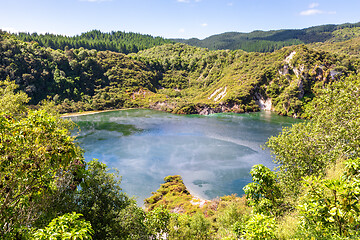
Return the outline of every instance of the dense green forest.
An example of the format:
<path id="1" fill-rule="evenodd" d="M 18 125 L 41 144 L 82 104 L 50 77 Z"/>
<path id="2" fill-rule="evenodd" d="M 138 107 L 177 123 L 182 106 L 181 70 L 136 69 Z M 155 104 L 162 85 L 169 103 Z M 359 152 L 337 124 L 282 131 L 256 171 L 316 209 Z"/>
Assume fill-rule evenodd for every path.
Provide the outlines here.
<path id="1" fill-rule="evenodd" d="M 360 213 L 360 108 L 360 43 L 357 25 L 326 25 L 312 30 L 332 35 L 323 42 L 284 47 L 271 53 L 247 52 L 240 50 L 211 50 L 178 43 L 164 44 L 130 54 L 92 49 L 67 47 L 60 49 L 45 48 L 34 42 L 25 42 L 8 33 L 0 31 L 0 239 L 7 239 L 79 239 L 359 239 Z M 121 191 L 121 182 L 116 170 L 111 170 L 100 160 L 84 161 L 84 152 L 77 144 L 71 134 L 73 123 L 60 117 L 60 112 L 71 112 L 125 108 L 130 107 L 152 108 L 181 114 L 227 112 L 250 112 L 265 108 L 284 115 L 308 119 L 285 129 L 277 136 L 271 137 L 264 147 L 269 148 L 278 167 L 274 171 L 261 165 L 253 166 L 251 173 L 253 181 L 244 188 L 245 196 L 225 196 L 209 201 L 203 201 L 190 195 L 180 176 L 165 176 L 164 183 L 145 202 L 146 209 L 139 208 L 136 202 Z"/>
<path id="2" fill-rule="evenodd" d="M 296 30 L 296 29 L 261 31 L 255 31 L 248 33 L 229 32 L 211 36 L 201 40 L 195 38 L 189 39 L 173 39 L 174 41 L 188 44 L 192 46 L 203 47 L 212 50 L 230 49 L 231 50 L 241 49 L 249 52 L 272 52 L 286 46 L 330 41 L 329 42 L 348 40 L 360 34 L 360 23 L 356 23 L 352 24 L 348 23 L 347 24 L 335 25 L 325 25 Z"/>
<path id="3" fill-rule="evenodd" d="M 23 41 L 29 42 L 33 41 L 37 42 L 40 46 L 47 47 L 54 49 L 58 49 L 65 50 L 65 48 L 78 48 L 93 49 L 101 51 L 109 50 L 110 51 L 128 54 L 129 53 L 134 53 L 155 46 L 167 43 L 171 43 L 171 40 L 168 40 L 161 37 L 154 37 L 147 35 L 129 32 L 113 31 L 109 33 L 104 33 L 98 30 L 94 30 L 71 37 L 60 35 L 51 34 L 23 33 L 14 34 L 17 38 Z"/>

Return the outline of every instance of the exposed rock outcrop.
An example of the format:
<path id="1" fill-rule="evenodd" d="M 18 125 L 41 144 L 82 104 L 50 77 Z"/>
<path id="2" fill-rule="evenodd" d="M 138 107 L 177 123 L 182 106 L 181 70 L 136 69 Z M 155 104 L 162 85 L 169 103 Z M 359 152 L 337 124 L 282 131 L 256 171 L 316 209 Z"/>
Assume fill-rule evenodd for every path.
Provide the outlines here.
<path id="1" fill-rule="evenodd" d="M 224 90 L 223 87 L 222 87 L 218 89 L 209 96 L 211 97 L 208 97 L 209 100 L 213 98 L 214 102 L 220 101 L 222 99 L 227 95 L 227 87 L 225 86 Z"/>
<path id="2" fill-rule="evenodd" d="M 265 99 L 260 93 L 255 93 L 256 103 L 260 106 L 258 107 L 262 110 L 268 111 L 272 111 L 272 102 L 271 98 L 269 98 Z"/>

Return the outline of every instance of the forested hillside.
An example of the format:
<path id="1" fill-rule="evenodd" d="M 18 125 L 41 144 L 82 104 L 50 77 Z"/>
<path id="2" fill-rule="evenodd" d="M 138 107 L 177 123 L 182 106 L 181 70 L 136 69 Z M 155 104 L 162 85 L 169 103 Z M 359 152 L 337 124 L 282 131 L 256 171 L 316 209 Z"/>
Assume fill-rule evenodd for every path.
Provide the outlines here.
<path id="1" fill-rule="evenodd" d="M 82 47 L 86 49 L 93 49 L 101 51 L 109 50 L 110 51 L 128 54 L 129 53 L 134 53 L 155 46 L 167 43 L 171 43 L 171 40 L 168 40 L 161 37 L 153 37 L 153 36 L 129 32 L 113 31 L 108 33 L 104 33 L 98 30 L 93 30 L 82 34 L 71 37 L 60 35 L 51 34 L 23 33 L 13 34 L 20 40 L 28 42 L 35 41 L 41 46 L 45 47 L 49 47 L 53 49 L 58 49 L 65 50 L 65 47 L 78 49 Z"/>
<path id="2" fill-rule="evenodd" d="M 77 49 L 54 50 L 41 47 L 35 42 L 29 43 L 23 42 L 8 34 L 2 32 L 0 42 L 0 78 L 13 80 L 31 97 L 30 104 L 37 104 L 48 96 L 56 102 L 63 112 L 110 109 L 128 107 L 148 107 L 178 113 L 196 113 L 207 114 L 217 112 L 245 112 L 258 111 L 260 107 L 275 111 L 283 115 L 298 117 L 302 115 L 304 105 L 311 101 L 318 91 L 329 83 L 359 70 L 359 55 L 334 54 L 326 51 L 327 47 L 317 50 L 310 46 L 303 45 L 287 47 L 272 53 L 250 53 L 239 50 L 235 51 L 223 50 L 212 51 L 183 44 L 166 44 L 128 55 L 106 51 L 87 50 L 83 48 Z M 354 41 L 354 49 L 359 46 Z"/>
<path id="3" fill-rule="evenodd" d="M 0 77 L 4 79 L 8 78 L 15 81 L 19 86 L 21 90 L 25 91 L 31 98 L 30 104 L 36 104 L 49 96 L 55 102 L 64 106 L 64 111 L 75 111 L 68 108 L 69 104 L 75 102 L 79 104 L 75 110 L 84 110 L 129 107 L 130 94 L 139 88 L 143 87 L 151 90 L 155 89 L 153 85 L 156 81 L 156 73 L 151 71 L 142 63 L 131 59 L 124 54 L 106 51 L 87 50 L 83 48 L 77 49 L 55 50 L 42 48 L 36 43 L 29 43 L 23 42 L 7 34 L 0 35 Z"/>
<path id="4" fill-rule="evenodd" d="M 356 35 L 354 35 L 358 37 L 355 37 L 348 40 L 347 40 L 335 42 L 315 43 L 308 45 L 315 49 L 332 52 L 332 53 L 349 55 L 353 57 L 353 58 L 357 58 L 359 56 L 360 50 L 360 36 Z"/>
<path id="5" fill-rule="evenodd" d="M 354 37 L 359 36 L 360 32 L 360 23 L 353 24 L 329 25 L 318 26 L 297 30 L 282 30 L 260 31 L 256 31 L 248 33 L 229 32 L 211 36 L 202 40 L 197 39 L 195 38 L 186 40 L 184 39 L 174 39 L 174 41 L 188 44 L 192 46 L 203 47 L 212 50 L 228 49 L 233 50 L 240 49 L 252 52 L 272 52 L 286 46 L 330 41 L 329 42 L 348 40 Z"/>
<path id="6" fill-rule="evenodd" d="M 344 75 L 355 73 L 359 70 L 358 58 L 350 60 L 346 55 L 337 55 L 322 51 L 317 51 L 303 45 L 284 48 L 271 54 L 257 53 L 248 53 L 240 50 L 234 51 L 224 50 L 212 51 L 180 44 L 165 45 L 142 51 L 132 56 L 145 63 L 153 69 L 161 72 L 163 78 L 159 80 L 160 88 L 158 92 L 174 97 L 167 100 L 168 106 L 177 103 L 178 107 L 185 106 L 178 111 L 186 113 L 198 113 L 205 109 L 208 113 L 225 111 L 242 112 L 258 110 L 258 105 L 274 110 L 282 115 L 295 116 L 300 116 L 302 112 L 302 107 L 313 98 L 317 90 L 322 88 L 328 83 L 334 81 Z"/>

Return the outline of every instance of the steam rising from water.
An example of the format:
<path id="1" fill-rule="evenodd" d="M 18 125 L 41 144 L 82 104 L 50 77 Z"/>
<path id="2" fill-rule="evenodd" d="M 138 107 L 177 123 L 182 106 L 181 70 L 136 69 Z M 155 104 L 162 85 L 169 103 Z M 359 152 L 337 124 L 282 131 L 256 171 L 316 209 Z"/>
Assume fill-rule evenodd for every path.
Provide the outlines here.
<path id="1" fill-rule="evenodd" d="M 207 116 L 189 116 L 175 115 L 149 110 L 128 110 L 124 111 L 108 112 L 91 115 L 71 117 L 81 128 L 78 138 L 79 143 L 85 150 L 85 160 L 96 158 L 110 166 L 117 168 L 122 176 L 122 189 L 131 196 L 137 196 L 140 206 L 144 198 L 149 197 L 153 191 L 158 189 L 165 176 L 178 174 L 182 176 L 185 183 L 192 194 L 206 199 L 210 199 L 232 193 L 243 194 L 242 188 L 251 181 L 249 171 L 253 165 L 261 163 L 269 167 L 274 167 L 269 152 L 261 149 L 267 138 L 280 132 L 283 126 L 289 126 L 297 120 L 278 116 L 272 113 L 264 112 L 249 114 L 218 114 Z"/>

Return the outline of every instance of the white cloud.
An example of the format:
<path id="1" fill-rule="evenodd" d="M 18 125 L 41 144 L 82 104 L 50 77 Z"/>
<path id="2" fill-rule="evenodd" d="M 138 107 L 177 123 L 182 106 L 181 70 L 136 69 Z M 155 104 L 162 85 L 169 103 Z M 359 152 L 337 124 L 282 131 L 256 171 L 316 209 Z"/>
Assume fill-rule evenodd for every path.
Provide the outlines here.
<path id="1" fill-rule="evenodd" d="M 316 2 L 312 2 L 314 3 L 309 4 L 308 9 L 300 12 L 299 14 L 302 16 L 321 15 L 319 14 L 336 14 L 336 11 L 324 11 L 317 8 L 318 6 L 319 8 L 320 4 Z"/>
<path id="2" fill-rule="evenodd" d="M 209 25 L 206 23 L 201 24 L 202 27 L 207 27 Z"/>
<path id="3" fill-rule="evenodd" d="M 314 3 L 316 2 L 312 3 L 309 5 L 309 7 L 310 9 L 315 8 L 319 6 L 319 3 Z"/>
<path id="4" fill-rule="evenodd" d="M 305 16 L 315 15 L 319 14 L 323 14 L 324 12 L 320 10 L 316 9 L 310 9 L 300 12 L 300 15 Z"/>
<path id="5" fill-rule="evenodd" d="M 184 33 L 185 31 L 186 30 L 182 28 L 177 31 L 180 33 Z"/>
<path id="6" fill-rule="evenodd" d="M 233 2 L 229 2 L 228 4 L 227 2 L 227 6 L 231 6 L 229 7 L 233 6 Z"/>

